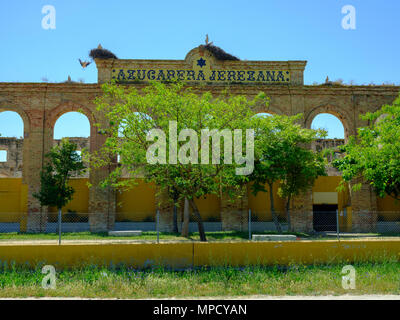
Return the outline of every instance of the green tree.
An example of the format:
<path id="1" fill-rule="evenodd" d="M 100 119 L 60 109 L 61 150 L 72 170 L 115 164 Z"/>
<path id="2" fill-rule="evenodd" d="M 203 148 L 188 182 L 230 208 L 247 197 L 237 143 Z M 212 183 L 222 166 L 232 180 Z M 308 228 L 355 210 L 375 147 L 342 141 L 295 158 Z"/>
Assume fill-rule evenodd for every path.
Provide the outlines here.
<path id="1" fill-rule="evenodd" d="M 32 195 L 39 200 L 42 206 L 52 206 L 58 209 L 59 232 L 60 232 L 61 218 L 61 209 L 72 200 L 74 190 L 68 183 L 69 179 L 73 173 L 80 174 L 85 170 L 85 166 L 80 156 L 77 152 L 77 145 L 68 141 L 67 139 L 63 139 L 59 146 L 54 146 L 46 156 L 48 160 L 44 166 L 40 174 L 40 179 L 41 183 L 39 192 Z"/>
<path id="2" fill-rule="evenodd" d="M 317 139 L 321 138 L 320 132 L 313 130 L 300 128 L 299 126 L 293 126 L 293 140 L 289 140 L 289 141 L 285 155 L 281 164 L 283 167 L 283 175 L 281 179 L 278 194 L 285 199 L 285 205 L 286 217 L 289 231 L 293 231 L 290 213 L 290 203 L 293 198 L 310 189 L 314 184 L 318 176 L 326 176 L 327 174 L 325 169 L 326 163 L 321 153 L 316 152 L 309 148 L 310 144 Z"/>
<path id="3" fill-rule="evenodd" d="M 223 141 L 219 155 L 213 158 L 213 151 L 203 157 L 208 160 L 208 164 L 199 163 L 203 160 L 201 135 L 203 130 L 228 130 L 229 134 L 235 129 L 248 129 L 252 115 L 251 106 L 260 100 L 266 104 L 267 100 L 262 93 L 252 101 L 241 95 L 233 96 L 226 92 L 217 97 L 213 97 L 210 92 L 198 93 L 180 83 L 165 84 L 158 82 L 153 82 L 140 91 L 133 87 L 125 87 L 111 83 L 102 85 L 104 94 L 95 101 L 99 110 L 105 114 L 109 124 L 101 128 L 107 136 L 106 142 L 98 152 L 91 155 L 93 166 L 103 166 L 108 164 L 110 158 L 120 155 L 121 166 L 117 167 L 105 181 L 103 185 L 111 185 L 116 188 L 133 186 L 141 176 L 158 186 L 161 193 L 173 190 L 179 201 L 187 199 L 197 222 L 201 240 L 206 241 L 202 218 L 194 199 L 211 194 L 218 194 L 222 190 L 234 196 L 239 185 L 243 185 L 248 179 L 246 175 L 234 175 L 235 170 L 239 167 L 234 161 L 230 164 L 224 164 L 224 158 L 232 154 L 232 149 L 229 149 L 229 143 L 219 137 L 218 142 Z M 149 140 L 153 128 L 159 129 L 166 134 Z M 153 150 L 157 161 L 149 163 L 147 157 L 149 150 Z M 176 121 L 176 127 L 171 130 L 175 133 L 175 138 L 169 134 L 170 121 Z M 166 151 L 154 147 L 158 143 L 162 144 L 164 138 L 167 146 Z M 178 155 L 188 160 L 184 163 L 170 160 L 175 159 Z M 188 135 L 178 140 L 176 134 L 182 133 L 184 129 Z M 119 180 L 124 170 L 130 178 L 126 180 Z M 241 136 L 243 147 L 246 143 L 245 130 Z M 188 133 L 194 133 L 197 138 L 190 138 Z M 229 152 L 225 155 L 225 143 Z M 163 159 L 168 163 L 161 163 Z"/>
<path id="4" fill-rule="evenodd" d="M 362 179 L 370 184 L 381 198 L 387 195 L 395 199 L 400 200 L 400 97 L 394 101 L 393 105 L 386 105 L 376 112 L 364 114 L 361 118 L 369 122 L 368 126 L 358 128 L 358 135 L 350 137 L 348 143 L 340 148 L 344 153 L 344 157 L 334 160 L 333 164 L 342 174 L 343 182 L 349 182 L 355 179 L 359 180 Z M 361 182 L 353 184 L 352 188 L 355 192 L 361 188 Z M 344 183 L 342 183 L 339 190 L 344 190 Z"/>
<path id="5" fill-rule="evenodd" d="M 290 207 L 290 202 L 292 198 L 312 186 L 316 178 L 320 175 L 326 174 L 325 170 L 323 157 L 319 154 L 310 149 L 311 142 L 324 136 L 325 132 L 321 130 L 315 130 L 302 128 L 298 123 L 303 115 L 299 114 L 291 117 L 283 115 L 274 115 L 266 117 L 254 117 L 254 127 L 257 128 L 255 140 L 255 168 L 253 173 L 250 177 L 252 184 L 252 190 L 255 195 L 259 192 L 269 192 L 271 214 L 278 232 L 282 231 L 275 208 L 273 193 L 273 188 L 274 184 L 279 183 L 279 194 L 286 199 L 286 211 L 288 226 L 291 230 Z M 264 187 L 268 184 L 268 190 Z"/>

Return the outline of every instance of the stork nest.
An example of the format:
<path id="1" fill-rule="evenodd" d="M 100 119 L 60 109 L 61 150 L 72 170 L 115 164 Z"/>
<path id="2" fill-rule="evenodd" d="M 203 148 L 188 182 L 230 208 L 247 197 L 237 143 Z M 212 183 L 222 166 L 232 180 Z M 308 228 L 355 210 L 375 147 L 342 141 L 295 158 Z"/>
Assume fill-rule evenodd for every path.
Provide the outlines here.
<path id="1" fill-rule="evenodd" d="M 218 60 L 222 60 L 239 61 L 240 59 L 226 52 L 222 49 L 221 48 L 211 44 L 207 44 L 205 45 L 200 45 L 200 48 L 205 49 L 212 53 Z"/>
<path id="2" fill-rule="evenodd" d="M 89 56 L 93 59 L 118 59 L 116 55 L 110 51 L 106 49 L 102 49 L 97 48 L 90 50 Z"/>

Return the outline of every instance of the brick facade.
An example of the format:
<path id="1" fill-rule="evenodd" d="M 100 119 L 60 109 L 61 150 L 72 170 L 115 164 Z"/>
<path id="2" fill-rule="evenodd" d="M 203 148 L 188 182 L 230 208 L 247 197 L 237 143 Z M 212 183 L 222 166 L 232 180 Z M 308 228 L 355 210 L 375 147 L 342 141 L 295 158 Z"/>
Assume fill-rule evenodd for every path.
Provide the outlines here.
<path id="1" fill-rule="evenodd" d="M 241 196 L 235 199 L 232 199 L 226 195 L 220 194 L 222 231 L 231 230 L 246 231 L 248 227 L 248 197 L 247 188 L 243 187 L 240 195 Z"/>
<path id="2" fill-rule="evenodd" d="M 23 169 L 23 149 L 24 139 L 20 138 L 0 137 L 0 150 L 7 150 L 7 158 L 5 162 L 0 162 L 0 177 L 4 177 L 21 178 Z M 77 150 L 80 151 L 84 149 L 90 150 L 90 141 L 88 138 L 80 137 L 72 137 L 67 139 L 71 142 L 77 144 Z M 62 141 L 58 139 L 54 139 L 54 145 L 59 145 Z M 79 175 L 79 177 L 84 178 L 88 178 L 88 172 Z M 74 174 L 73 177 L 78 177 Z"/>
<path id="3" fill-rule="evenodd" d="M 195 54 L 202 54 L 197 47 L 186 55 L 185 60 L 96 60 L 99 84 L 58 83 L 0 83 L 0 111 L 15 111 L 20 115 L 24 123 L 24 131 L 22 180 L 28 187 L 27 230 L 33 232 L 43 231 L 46 224 L 47 212 L 32 195 L 40 186 L 39 174 L 42 168 L 44 157 L 53 144 L 53 131 L 56 120 L 63 114 L 70 111 L 81 111 L 88 117 L 91 126 L 90 151 L 98 149 L 104 141 L 104 137 L 96 130 L 95 123 L 104 123 L 104 116 L 97 111 L 93 102 L 94 98 L 102 94 L 100 84 L 111 78 L 113 68 L 128 67 L 133 64 L 160 68 L 164 67 L 185 68 L 192 65 Z M 320 113 L 330 113 L 336 115 L 343 123 L 345 130 L 345 138 L 356 133 L 357 128 L 366 124 L 359 116 L 367 112 L 374 112 L 385 104 L 391 104 L 398 95 L 400 88 L 395 86 L 381 86 L 303 85 L 303 73 L 306 61 L 271 62 L 267 61 L 218 61 L 211 55 L 211 67 L 226 69 L 263 69 L 273 68 L 290 70 L 291 74 L 290 84 L 229 83 L 230 93 L 245 95 L 250 98 L 262 91 L 271 98 L 268 110 L 260 105 L 255 107 L 256 111 L 290 115 L 304 113 L 303 126 L 310 128 L 313 118 Z M 90 172 L 89 179 L 93 186 L 89 195 L 90 225 L 92 231 L 105 231 L 113 228 L 115 217 L 115 195 L 112 190 L 102 189 L 97 185 L 107 175 L 111 167 Z M 361 192 L 352 194 L 354 230 L 363 230 L 372 226 L 376 220 L 373 212 L 376 207 L 376 198 L 368 185 L 363 185 Z M 244 229 L 247 221 L 240 216 L 249 209 L 245 196 L 235 203 L 228 203 L 222 195 L 221 202 L 221 213 L 224 229 Z M 310 193 L 293 201 L 292 222 L 296 230 L 309 231 L 312 227 L 312 199 Z M 206 82 L 200 86 L 192 85 L 198 93 L 210 91 L 215 95 L 220 94 L 227 86 L 220 83 L 216 84 Z M 165 216 L 163 212 L 165 230 L 170 230 L 170 215 Z M 160 211 L 172 212 L 170 205 L 160 205 Z M 140 88 L 146 85 L 142 81 L 129 84 Z"/>
<path id="4" fill-rule="evenodd" d="M 352 231 L 359 232 L 375 232 L 378 218 L 377 209 L 377 198 L 375 193 L 369 184 L 360 179 L 355 179 L 351 184 L 361 183 L 361 189 L 355 192 L 351 190 L 352 216 Z"/>

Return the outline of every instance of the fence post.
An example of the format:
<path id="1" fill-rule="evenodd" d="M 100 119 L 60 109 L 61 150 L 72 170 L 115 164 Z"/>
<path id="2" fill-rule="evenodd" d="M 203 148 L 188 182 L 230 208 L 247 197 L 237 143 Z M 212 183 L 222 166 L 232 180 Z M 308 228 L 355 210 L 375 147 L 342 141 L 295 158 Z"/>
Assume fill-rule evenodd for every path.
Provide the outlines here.
<path id="1" fill-rule="evenodd" d="M 251 209 L 249 209 L 248 222 L 249 239 L 250 241 L 251 239 Z"/>
<path id="2" fill-rule="evenodd" d="M 159 243 L 159 210 L 157 210 L 156 215 L 156 223 L 157 239 L 157 243 Z"/>
<path id="3" fill-rule="evenodd" d="M 336 216 L 337 230 L 337 237 L 338 241 L 340 241 L 339 232 L 339 215 L 338 211 L 339 212 L 337 208 L 336 212 Z"/>

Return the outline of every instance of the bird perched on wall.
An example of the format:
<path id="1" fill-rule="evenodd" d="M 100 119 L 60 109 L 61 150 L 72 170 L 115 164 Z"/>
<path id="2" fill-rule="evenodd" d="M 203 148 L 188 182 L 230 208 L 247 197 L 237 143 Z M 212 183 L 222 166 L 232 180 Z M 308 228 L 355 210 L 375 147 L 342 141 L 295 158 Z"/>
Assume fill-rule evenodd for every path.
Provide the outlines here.
<path id="1" fill-rule="evenodd" d="M 208 45 L 213 45 L 213 42 L 209 42 L 209 38 L 207 33 L 206 35 L 205 44 Z"/>
<path id="2" fill-rule="evenodd" d="M 80 63 L 80 66 L 81 64 L 82 68 L 86 68 L 90 63 L 91 65 L 91 62 L 83 61 L 80 60 L 82 59 L 78 59 Z"/>
<path id="3" fill-rule="evenodd" d="M 332 85 L 332 81 L 330 81 L 328 76 L 327 75 L 325 82 L 326 85 Z"/>

